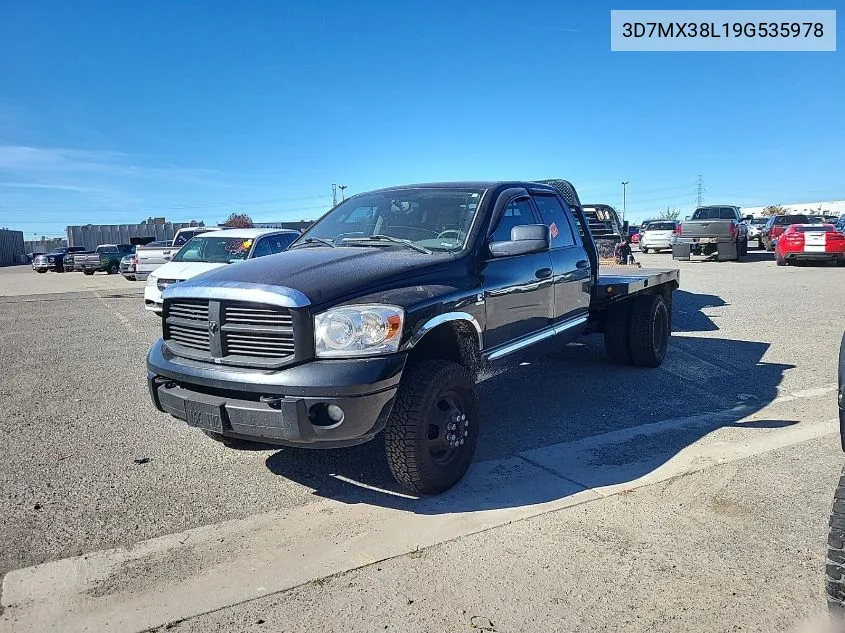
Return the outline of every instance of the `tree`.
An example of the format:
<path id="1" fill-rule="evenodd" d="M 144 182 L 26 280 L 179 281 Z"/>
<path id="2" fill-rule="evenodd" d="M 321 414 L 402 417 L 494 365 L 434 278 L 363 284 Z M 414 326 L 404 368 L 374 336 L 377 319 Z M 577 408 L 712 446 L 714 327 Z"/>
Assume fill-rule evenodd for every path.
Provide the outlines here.
<path id="1" fill-rule="evenodd" d="M 761 213 L 764 216 L 769 216 L 785 214 L 786 212 L 782 205 L 778 204 L 779 205 L 771 205 L 764 207 Z"/>
<path id="2" fill-rule="evenodd" d="M 228 228 L 254 228 L 254 222 L 248 214 L 232 212 L 222 225 Z"/>
<path id="3" fill-rule="evenodd" d="M 671 208 L 667 206 L 666 210 L 660 213 L 658 219 L 663 220 L 675 220 L 679 219 L 680 215 L 680 211 L 676 208 Z"/>

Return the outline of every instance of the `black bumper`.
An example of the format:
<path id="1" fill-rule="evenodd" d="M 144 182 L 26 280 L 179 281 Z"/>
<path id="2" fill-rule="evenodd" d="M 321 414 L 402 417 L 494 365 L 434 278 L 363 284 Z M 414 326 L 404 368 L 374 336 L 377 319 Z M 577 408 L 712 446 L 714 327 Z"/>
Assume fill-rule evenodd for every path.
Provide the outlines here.
<path id="1" fill-rule="evenodd" d="M 383 429 L 390 414 L 406 359 L 404 354 L 367 359 L 331 360 L 314 361 L 285 369 L 269 371 L 211 365 L 173 356 L 158 340 L 147 356 L 148 383 L 152 400 L 157 409 L 185 421 L 190 425 L 233 437 L 280 445 L 331 448 L 367 442 Z M 340 408 L 343 417 L 338 423 L 336 409 L 333 417 L 328 415 L 330 404 Z"/>

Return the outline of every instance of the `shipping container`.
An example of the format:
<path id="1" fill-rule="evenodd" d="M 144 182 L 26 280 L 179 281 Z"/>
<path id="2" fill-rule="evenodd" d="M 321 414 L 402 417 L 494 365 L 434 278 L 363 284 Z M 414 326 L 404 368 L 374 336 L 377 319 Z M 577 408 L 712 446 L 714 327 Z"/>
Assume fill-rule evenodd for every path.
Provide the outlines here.
<path id="1" fill-rule="evenodd" d="M 23 232 L 5 229 L 0 229 L 0 266 L 6 266 L 20 263 L 26 252 L 24 246 Z"/>

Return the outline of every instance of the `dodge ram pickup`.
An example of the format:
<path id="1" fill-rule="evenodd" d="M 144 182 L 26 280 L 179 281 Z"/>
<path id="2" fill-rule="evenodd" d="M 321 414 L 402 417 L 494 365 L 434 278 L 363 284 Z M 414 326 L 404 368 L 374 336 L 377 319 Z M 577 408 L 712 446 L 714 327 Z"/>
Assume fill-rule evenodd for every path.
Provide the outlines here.
<path id="1" fill-rule="evenodd" d="M 96 248 L 94 253 L 75 257 L 74 262 L 74 267 L 81 266 L 82 272 L 86 275 L 92 275 L 98 271 L 103 271 L 109 274 L 117 274 L 120 270 L 120 264 L 123 257 L 129 254 L 134 254 L 135 250 L 135 246 L 130 244 L 121 244 L 115 245 L 111 244 L 109 245 L 101 245 Z"/>
<path id="2" fill-rule="evenodd" d="M 673 291 L 679 286 L 678 270 L 633 268 L 609 275 L 600 274 L 597 251 L 576 189 L 563 180 L 553 186 L 537 182 L 466 182 L 400 186 L 354 195 L 327 212 L 282 253 L 223 267 L 169 287 L 162 294 L 162 334 L 146 355 L 148 386 L 153 405 L 225 444 L 249 441 L 313 448 L 349 447 L 383 435 L 389 467 L 396 480 L 415 493 L 437 494 L 461 481 L 473 458 L 481 424 L 475 386 L 481 370 L 546 352 L 590 333 L 602 333 L 608 357 L 616 363 L 652 368 L 662 364 L 670 338 Z"/>
<path id="3" fill-rule="evenodd" d="M 747 225 L 737 206 L 704 206 L 696 208 L 691 217 L 681 222 L 675 230 L 672 246 L 673 259 L 689 260 L 691 255 L 710 257 L 715 253 L 717 260 L 737 260 L 741 257 L 747 255 L 748 243 L 748 234 Z"/>

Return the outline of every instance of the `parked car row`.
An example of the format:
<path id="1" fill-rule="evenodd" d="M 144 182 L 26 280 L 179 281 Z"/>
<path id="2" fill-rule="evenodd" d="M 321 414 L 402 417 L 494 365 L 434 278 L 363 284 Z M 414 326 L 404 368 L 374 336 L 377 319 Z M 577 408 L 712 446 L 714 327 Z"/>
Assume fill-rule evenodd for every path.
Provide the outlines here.
<path id="1" fill-rule="evenodd" d="M 716 255 L 717 259 L 739 259 L 754 247 L 775 253 L 775 258 L 779 266 L 806 261 L 845 263 L 845 215 L 839 218 L 817 215 L 793 214 L 781 214 L 765 218 L 742 217 L 738 207 L 726 206 L 698 207 L 692 215 L 684 221 L 672 220 L 645 221 L 640 229 L 629 238 L 632 243 L 638 243 L 643 253 L 671 250 L 675 259 L 690 259 L 690 255 Z"/>

